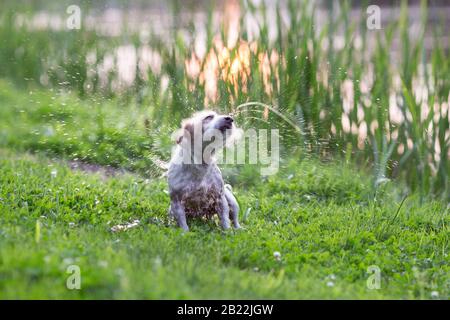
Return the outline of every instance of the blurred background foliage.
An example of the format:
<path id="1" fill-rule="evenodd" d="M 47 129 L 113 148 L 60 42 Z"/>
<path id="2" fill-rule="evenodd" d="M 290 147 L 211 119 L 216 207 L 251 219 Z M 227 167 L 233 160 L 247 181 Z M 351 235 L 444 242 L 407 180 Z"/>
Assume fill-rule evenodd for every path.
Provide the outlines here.
<path id="1" fill-rule="evenodd" d="M 450 200 L 450 140 L 449 117 L 450 61 L 448 53 L 449 9 L 444 1 L 395 1 L 388 6 L 385 1 L 305 1 L 297 0 L 275 1 L 84 1 L 6 1 L 0 3 L 0 77 L 27 91 L 40 88 L 76 95 L 87 104 L 105 100 L 112 109 L 141 115 L 134 118 L 133 131 L 108 130 L 103 125 L 105 109 L 97 114 L 95 124 L 101 137 L 109 137 L 109 143 L 103 152 L 92 143 L 84 152 L 84 160 L 116 166 L 141 159 L 167 158 L 170 139 L 165 139 L 179 124 L 181 120 L 197 110 L 212 108 L 235 115 L 242 128 L 275 128 L 280 130 L 283 158 L 300 158 L 309 155 L 325 160 L 337 159 L 358 164 L 373 171 L 373 186 L 378 187 L 393 177 L 404 181 L 408 191 L 416 191 L 423 197 L 435 197 Z M 65 9 L 74 3 L 81 8 L 81 30 L 69 30 L 65 22 L 70 15 Z M 380 4 L 382 29 L 367 29 L 368 4 Z M 77 158 L 81 149 L 67 150 L 66 145 L 56 143 L 51 150 Z M 266 106 L 237 107 L 249 101 L 263 102 Z M 43 145 L 29 143 L 29 149 L 50 148 Z"/>

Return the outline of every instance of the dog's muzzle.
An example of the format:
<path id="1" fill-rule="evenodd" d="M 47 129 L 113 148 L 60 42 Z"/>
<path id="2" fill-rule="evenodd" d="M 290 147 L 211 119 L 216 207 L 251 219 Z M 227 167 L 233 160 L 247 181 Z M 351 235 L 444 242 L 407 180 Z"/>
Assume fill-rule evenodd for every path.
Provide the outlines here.
<path id="1" fill-rule="evenodd" d="M 234 120 L 232 117 L 228 116 L 225 116 L 221 121 L 221 123 L 219 129 L 220 130 L 223 132 L 225 132 L 225 131 L 233 128 L 233 124 Z"/>

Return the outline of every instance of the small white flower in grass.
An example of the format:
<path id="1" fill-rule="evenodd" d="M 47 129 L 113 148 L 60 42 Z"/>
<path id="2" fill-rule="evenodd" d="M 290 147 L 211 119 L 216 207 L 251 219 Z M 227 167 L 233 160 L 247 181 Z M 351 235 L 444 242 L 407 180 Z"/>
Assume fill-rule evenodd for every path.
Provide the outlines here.
<path id="1" fill-rule="evenodd" d="M 431 293 L 431 297 L 434 299 L 439 298 L 439 292 L 437 291 L 432 291 Z"/>
<path id="2" fill-rule="evenodd" d="M 57 169 L 52 169 L 51 173 L 51 177 L 54 178 L 58 177 L 57 176 Z"/>
<path id="3" fill-rule="evenodd" d="M 326 283 L 327 287 L 333 287 L 334 286 L 334 282 L 333 281 L 329 281 Z"/>
<path id="4" fill-rule="evenodd" d="M 125 230 L 125 226 L 123 225 L 118 225 L 111 227 L 110 231 L 111 230 L 113 232 L 118 232 L 124 230 Z"/>
<path id="5" fill-rule="evenodd" d="M 132 228 L 136 227 L 140 224 L 140 220 L 134 220 L 133 222 L 125 224 L 120 224 L 112 227 L 110 230 L 113 232 L 125 231 Z"/>
<path id="6" fill-rule="evenodd" d="M 74 226 L 75 228 L 75 223 L 74 222 L 70 222 L 69 225 L 69 227 L 73 228 Z"/>
<path id="7" fill-rule="evenodd" d="M 281 259 L 281 253 L 277 251 L 276 250 L 273 254 L 274 258 L 278 261 L 282 260 Z"/>
<path id="8" fill-rule="evenodd" d="M 128 228 L 130 228 L 138 226 L 140 222 L 140 220 L 135 220 L 130 224 L 128 224 Z"/>
<path id="9" fill-rule="evenodd" d="M 162 260 L 158 255 L 154 260 L 154 267 L 156 268 L 160 268 L 162 265 Z"/>

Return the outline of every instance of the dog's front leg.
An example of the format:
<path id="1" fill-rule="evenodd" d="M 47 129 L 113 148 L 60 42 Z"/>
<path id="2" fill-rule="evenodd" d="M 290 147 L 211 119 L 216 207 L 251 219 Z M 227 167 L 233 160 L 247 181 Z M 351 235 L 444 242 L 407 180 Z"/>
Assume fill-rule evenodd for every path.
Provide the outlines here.
<path id="1" fill-rule="evenodd" d="M 225 195 L 223 195 L 221 201 L 221 207 L 218 213 L 221 223 L 223 229 L 228 229 L 230 228 L 229 211 L 230 211 L 227 199 L 226 199 Z"/>
<path id="2" fill-rule="evenodd" d="M 234 228 L 239 229 L 240 227 L 238 220 L 239 206 L 237 201 L 230 189 L 225 188 L 225 195 L 227 202 L 229 206 L 230 214 L 231 220 L 232 218 Z"/>
<path id="3" fill-rule="evenodd" d="M 183 230 L 188 231 L 189 231 L 189 228 L 186 221 L 186 217 L 184 208 L 179 200 L 172 200 L 172 202 L 170 206 L 171 215 L 176 219 L 178 224 Z"/>

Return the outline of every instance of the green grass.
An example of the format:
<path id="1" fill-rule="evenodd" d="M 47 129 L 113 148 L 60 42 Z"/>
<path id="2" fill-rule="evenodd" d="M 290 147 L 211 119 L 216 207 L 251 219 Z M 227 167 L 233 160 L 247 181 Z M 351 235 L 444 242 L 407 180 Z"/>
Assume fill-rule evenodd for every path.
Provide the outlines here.
<path id="1" fill-rule="evenodd" d="M 184 235 L 166 216 L 169 201 L 165 179 L 159 178 L 161 170 L 148 171 L 152 168 L 151 154 L 146 147 L 149 143 L 157 144 L 163 159 L 170 143 L 145 135 L 145 110 L 129 107 L 126 112 L 114 101 L 81 100 L 75 96 L 38 89 L 31 92 L 21 91 L 3 81 L 0 85 L 0 133 L 1 139 L 0 166 L 0 298 L 421 298 L 428 299 L 435 290 L 444 299 L 449 297 L 448 221 L 450 211 L 444 202 L 431 201 L 420 204 L 417 195 L 412 193 L 401 207 L 401 185 L 388 182 L 375 190 L 370 176 L 348 164 L 324 163 L 302 154 L 284 159 L 279 174 L 262 180 L 250 165 L 226 170 L 227 180 L 232 183 L 242 208 L 241 217 L 245 230 L 222 233 L 216 221 L 191 223 L 192 232 Z M 110 176 L 70 170 L 66 160 L 75 160 L 129 169 L 129 173 Z M 71 291 L 66 288 L 67 266 L 77 264 L 82 272 L 82 289 Z M 377 264 L 383 272 L 381 290 L 367 290 L 367 267 Z M 137 228 L 113 234 L 110 227 L 136 220 L 142 221 Z M 281 252 L 281 262 L 273 258 L 274 251 Z M 128 150 L 137 150 L 133 157 Z"/>
<path id="2" fill-rule="evenodd" d="M 169 201 L 165 179 L 152 179 L 149 183 L 139 176 L 128 174 L 111 177 L 71 170 L 64 162 L 2 149 L 0 155 L 0 298 L 269 298 L 431 298 L 431 291 L 438 291 L 440 298 L 449 299 L 448 209 L 436 201 L 421 205 L 413 198 L 408 199 L 398 212 L 399 203 L 386 193 L 376 201 L 370 200 L 364 190 L 370 189 L 364 178 L 355 176 L 349 168 L 307 160 L 289 168 L 260 186 L 234 189 L 244 211 L 251 210 L 242 220 L 245 230 L 222 232 L 217 222 L 191 222 L 191 232 L 184 234 L 166 216 Z M 367 268 L 372 265 L 378 265 L 382 273 L 381 290 L 370 290 L 366 288 Z M 79 265 L 81 272 L 81 290 L 66 289 L 67 269 L 68 265 Z M 111 226 L 139 219 L 142 223 L 136 228 L 116 233 L 110 231 Z M 282 253 L 280 262 L 274 258 L 274 251 Z"/>
<path id="3" fill-rule="evenodd" d="M 236 298 L 384 298 L 409 299 L 450 298 L 449 218 L 449 114 L 444 107 L 448 100 L 450 59 L 440 44 L 445 18 L 435 26 L 433 47 L 429 52 L 422 41 L 428 19 L 426 1 L 422 1 L 422 23 L 418 36 L 410 36 L 406 0 L 398 17 L 379 31 L 367 32 L 362 21 L 349 21 L 349 2 L 343 4 L 340 16 L 329 10 L 330 25 L 317 33 L 313 9 L 306 1 L 288 1 L 291 25 L 284 25 L 277 7 L 277 37 L 272 44 L 268 39 L 269 16 L 264 16 L 265 7 L 247 7 L 242 13 L 263 12 L 255 53 L 250 53 L 248 83 L 218 80 L 218 99 L 213 108 L 232 112 L 240 102 L 255 101 L 271 104 L 305 133 L 299 136 L 272 112 L 265 119 L 259 109 L 236 117 L 241 127 L 280 128 L 282 149 L 280 170 L 276 176 L 261 178 L 255 166 L 229 166 L 223 171 L 240 201 L 243 230 L 222 232 L 217 221 L 190 221 L 191 232 L 183 233 L 166 217 L 170 199 L 158 160 L 168 160 L 172 144 L 170 136 L 182 117 L 204 107 L 205 83 L 187 78 L 185 60 L 192 57 L 191 44 L 182 42 L 182 30 L 173 27 L 169 43 L 151 34 L 149 45 L 161 55 L 161 73 L 138 77 L 131 87 L 119 92 L 112 87 L 117 73 L 111 72 L 102 88 L 97 74 L 87 76 L 88 70 L 100 67 L 106 55 L 122 45 L 142 46 L 138 34 L 126 31 L 118 37 L 104 37 L 85 29 L 76 32 L 20 29 L 13 23 L 16 12 L 36 13 L 32 4 L 20 10 L 13 1 L 4 2 L 0 20 L 0 298 Z M 265 94 L 259 55 L 276 51 L 285 59 L 270 67 L 272 94 Z M 362 142 L 344 130 L 341 120 L 345 115 L 357 127 L 379 123 Z M 70 160 L 118 170 L 116 176 L 70 170 Z M 81 272 L 81 290 L 66 289 L 69 265 L 79 265 Z M 401 124 L 393 122 L 388 110 L 390 92 L 394 92 L 405 121 Z M 354 85 L 353 109 L 344 115 L 342 87 L 345 81 Z M 376 265 L 381 269 L 381 289 L 367 289 L 368 267 Z M 208 50 L 213 50 L 213 37 L 226 38 L 226 31 L 214 30 L 211 13 L 206 24 Z M 414 82 L 424 78 L 427 98 L 418 104 Z M 139 226 L 123 232 L 111 232 L 111 227 L 140 219 Z M 331 45 L 341 28 L 345 47 L 338 49 Z M 391 54 L 395 38 L 399 49 L 399 63 Z M 93 65 L 87 64 L 87 57 L 93 49 L 98 55 Z M 374 82 L 364 94 L 358 85 L 363 82 Z M 58 3 L 50 9 L 65 13 L 66 5 Z M 232 62 L 240 50 L 236 47 L 228 51 Z M 163 77 L 169 78 L 168 89 L 161 91 Z M 424 119 L 422 113 L 425 104 L 433 107 Z M 359 31 L 361 47 L 355 46 L 355 31 Z M 420 67 L 429 64 L 431 68 L 420 76 Z M 240 40 L 247 41 L 247 35 L 241 27 Z M 401 81 L 400 88 L 393 85 L 397 75 Z M 274 258 L 274 252 L 280 252 L 281 259 Z M 383 177 L 401 178 L 394 182 Z"/>
<path id="4" fill-rule="evenodd" d="M 19 90 L 6 82 L 0 80 L 0 140 L 0 146 L 24 150 L 41 151 L 53 156 L 117 167 L 140 172 L 148 176 L 161 173 L 159 169 L 154 163 L 152 159 L 167 159 L 170 154 L 170 133 L 174 130 L 160 125 L 158 131 L 149 132 L 145 124 L 148 117 L 146 110 L 128 105 L 126 109 L 116 100 L 97 99 L 81 100 L 72 94 L 35 88 L 28 91 Z"/>

